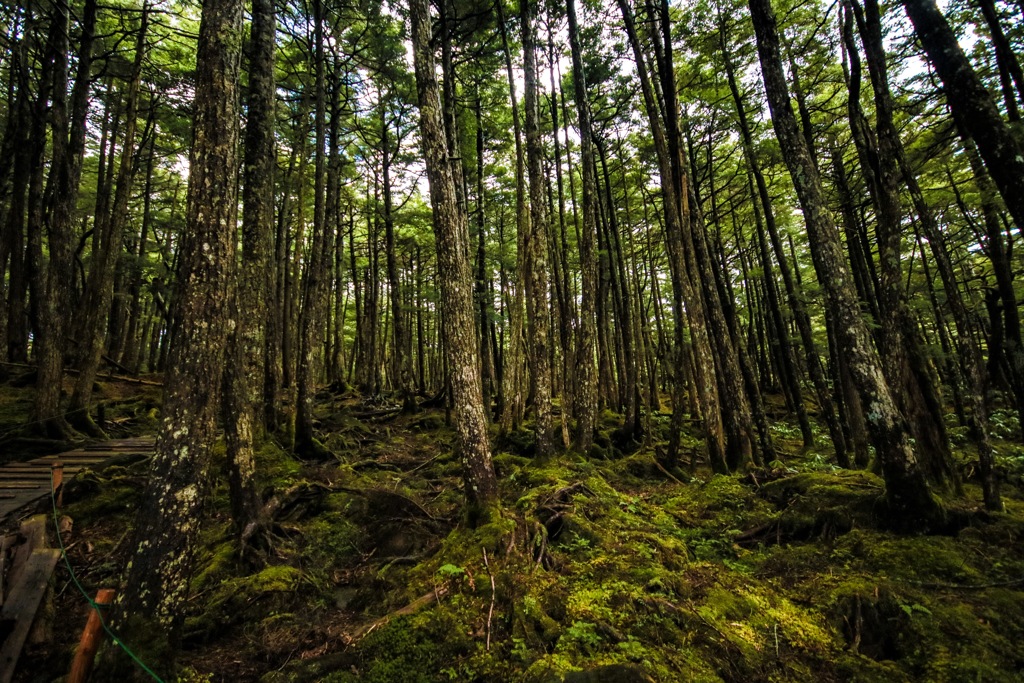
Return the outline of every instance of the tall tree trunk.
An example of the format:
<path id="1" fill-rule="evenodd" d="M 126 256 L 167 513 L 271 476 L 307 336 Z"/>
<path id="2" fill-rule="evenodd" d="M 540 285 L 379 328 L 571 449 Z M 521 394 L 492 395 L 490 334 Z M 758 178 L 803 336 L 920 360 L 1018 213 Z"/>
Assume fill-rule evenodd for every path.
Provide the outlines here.
<path id="1" fill-rule="evenodd" d="M 123 350 L 120 362 L 132 371 L 138 374 L 140 345 L 139 335 L 143 302 L 142 292 L 143 276 L 142 264 L 149 252 L 149 238 L 152 227 L 153 181 L 156 160 L 155 147 L 156 135 L 150 135 L 148 150 L 146 157 L 146 178 L 144 186 L 143 211 L 142 225 L 135 251 L 136 263 L 132 265 L 129 276 L 130 280 L 129 291 L 130 306 Z"/>
<path id="2" fill-rule="evenodd" d="M 67 79 L 67 56 L 68 4 L 61 0 L 55 6 L 54 20 L 59 25 L 60 37 L 53 76 L 54 92 L 51 113 L 53 124 L 53 160 L 51 166 L 54 200 L 47 225 L 50 259 L 46 278 L 45 297 L 40 308 L 40 326 L 37 330 L 37 362 L 38 366 L 37 393 L 34 408 L 35 419 L 43 421 L 48 432 L 59 436 L 67 433 L 67 426 L 59 411 L 60 394 L 63 383 L 63 357 L 67 325 L 71 312 L 70 280 L 68 276 L 73 270 L 73 224 L 85 145 L 89 90 L 91 78 L 93 35 L 96 19 L 96 3 L 90 0 L 83 9 L 83 21 L 78 70 L 72 90 L 70 120 L 64 95 Z"/>
<path id="3" fill-rule="evenodd" d="M 113 202 L 109 215 L 95 221 L 96 238 L 93 263 L 83 304 L 84 315 L 78 352 L 78 374 L 69 405 L 69 417 L 74 427 L 94 436 L 104 436 L 103 430 L 94 423 L 88 412 L 92 397 L 92 390 L 102 357 L 107 328 L 107 319 L 113 299 L 115 270 L 123 248 L 123 233 L 128 220 L 128 204 L 135 175 L 136 138 L 139 92 L 141 87 L 142 65 L 146 52 L 147 31 L 149 22 L 149 5 L 144 2 L 141 15 L 141 22 L 136 38 L 135 51 L 125 104 L 125 126 Z"/>
<path id="4" fill-rule="evenodd" d="M 494 357 L 491 352 L 491 311 L 492 305 L 489 299 L 486 236 L 484 173 L 484 146 L 483 105 L 481 99 L 479 83 L 475 89 L 474 113 L 476 128 L 476 168 L 475 177 L 476 254 L 474 296 L 477 309 L 480 347 L 482 387 L 485 406 L 489 418 L 492 399 L 494 395 L 495 380 Z"/>
<path id="5" fill-rule="evenodd" d="M 395 239 L 395 230 L 393 210 L 393 192 L 391 174 L 391 167 L 393 159 L 399 152 L 400 139 L 396 140 L 393 151 L 386 109 L 382 103 L 380 110 L 382 169 L 382 183 L 386 260 L 391 311 L 393 350 L 393 383 L 396 387 L 405 412 L 412 412 L 416 407 L 413 389 L 413 379 L 412 360 L 407 348 L 408 329 L 405 315 L 402 310 L 401 287 Z"/>
<path id="6" fill-rule="evenodd" d="M 516 273 L 519 277 L 506 280 L 507 287 L 514 289 L 508 302 L 510 310 L 508 325 L 509 349 L 503 357 L 503 385 L 502 389 L 503 407 L 500 422 L 501 432 L 507 432 L 520 424 L 524 410 L 525 400 L 523 356 L 526 343 L 524 325 L 525 294 L 523 285 L 525 270 L 525 249 L 523 240 L 529 229 L 530 217 L 526 208 L 526 184 L 525 155 L 521 121 L 516 90 L 516 81 L 511 58 L 503 2 L 499 0 L 496 4 L 511 105 L 515 146 L 516 220 Z"/>
<path id="7" fill-rule="evenodd" d="M 326 147 L 327 137 L 326 114 L 326 63 L 325 8 L 323 0 L 314 0 L 314 40 L 315 62 L 314 122 L 316 145 L 314 156 L 314 211 L 311 240 L 303 285 L 303 300 L 300 318 L 300 332 L 296 379 L 297 394 L 296 407 L 295 451 L 302 456 L 315 457 L 323 455 L 323 449 L 313 436 L 313 403 L 316 385 L 322 374 L 323 348 L 321 342 L 326 314 L 327 292 L 331 255 L 326 208 Z"/>
<path id="8" fill-rule="evenodd" d="M 621 346 L 620 379 L 620 400 L 624 414 L 623 435 L 631 440 L 637 440 L 640 436 L 638 382 L 637 364 L 639 360 L 634 350 L 633 325 L 630 294 L 626 275 L 620 235 L 620 229 L 614 203 L 613 187 L 607 161 L 606 145 L 595 139 L 609 206 L 608 237 L 608 253 L 617 331 Z"/>
<path id="9" fill-rule="evenodd" d="M 736 109 L 743 141 L 744 153 L 756 184 L 757 196 L 753 201 L 760 201 L 765 223 L 784 286 L 788 303 L 796 324 L 804 350 L 807 369 L 813 385 L 836 452 L 837 460 L 841 463 L 847 462 L 846 446 L 833 404 L 832 391 L 827 384 L 813 334 L 809 316 L 800 293 L 797 289 L 779 234 L 767 184 L 754 153 L 753 139 L 745 109 L 735 76 L 735 69 L 728 49 L 724 25 L 722 21 L 720 36 L 727 77 Z M 759 231 L 759 248 L 765 236 Z M 766 275 L 770 269 L 762 262 Z"/>
<path id="10" fill-rule="evenodd" d="M 199 520 L 209 478 L 210 452 L 215 439 L 215 424 L 228 330 L 228 310 L 236 231 L 239 118 L 238 89 L 243 3 L 238 0 L 205 0 L 202 9 L 196 71 L 194 142 L 189 165 L 188 213 L 180 247 L 174 338 L 165 383 L 162 419 L 148 483 L 129 544 L 132 553 L 114 619 L 121 634 L 137 634 L 154 642 L 165 641 L 172 647 L 151 649 L 160 660 L 145 660 L 167 677 L 173 650 L 179 639 L 199 535 Z"/>
<path id="11" fill-rule="evenodd" d="M 29 138 L 32 116 L 29 87 L 30 48 L 36 39 L 35 18 L 27 8 L 18 27 L 22 35 L 11 51 L 8 70 L 9 77 L 7 118 L 1 155 L 10 161 L 0 167 L 2 196 L 7 199 L 6 211 L 0 218 L 0 315 L 0 358 L 15 362 L 24 362 L 27 345 L 27 327 L 22 323 L 24 300 L 24 236 L 25 204 L 30 159 Z M 10 262 L 9 279 L 4 271 Z"/>
<path id="12" fill-rule="evenodd" d="M 536 422 L 537 456 L 544 458 L 552 453 L 551 365 L 549 344 L 550 312 L 548 301 L 549 280 L 547 268 L 549 220 L 545 198 L 545 178 L 543 170 L 543 143 L 539 117 L 535 25 L 536 5 L 534 0 L 520 0 L 520 13 L 524 59 L 524 93 L 526 148 L 529 184 L 530 210 L 529 230 L 524 241 L 527 256 L 526 273 L 527 332 L 533 401 Z"/>
<path id="13" fill-rule="evenodd" d="M 867 1 L 867 17 L 855 0 L 848 0 L 845 31 L 847 46 L 851 54 L 857 51 L 852 36 L 851 13 L 856 16 L 863 43 L 874 94 L 877 133 L 873 144 L 864 136 L 858 136 L 862 163 L 875 208 L 876 226 L 875 230 L 879 253 L 881 328 L 881 351 L 889 384 L 918 445 L 917 451 L 932 484 L 958 487 L 944 421 L 944 413 L 931 366 L 924 354 L 916 321 L 909 310 L 901 266 L 903 225 L 900 192 L 903 184 L 898 160 L 901 156 L 902 146 L 893 119 L 893 108 L 882 41 L 880 13 L 877 4 Z M 851 118 L 860 118 L 866 126 L 867 122 L 851 92 Z"/>
<path id="14" fill-rule="evenodd" d="M 441 293 L 441 312 L 444 321 L 442 330 L 451 388 L 458 447 L 464 466 L 464 476 L 470 521 L 487 519 L 497 501 L 498 491 L 487 435 L 486 419 L 479 380 L 479 363 L 474 325 L 468 230 L 466 216 L 459 206 L 446 143 L 435 66 L 435 58 L 431 45 L 431 24 L 428 0 L 410 0 L 411 33 L 420 116 L 421 139 L 430 188 L 437 258 L 438 281 Z"/>
<path id="15" fill-rule="evenodd" d="M 267 326 L 275 316 L 267 314 L 273 294 L 274 182 L 276 159 L 274 138 L 275 82 L 274 73 L 276 22 L 274 0 L 253 0 L 251 33 L 248 52 L 248 112 L 244 140 L 242 211 L 242 251 L 234 302 L 235 328 L 230 336 L 224 380 L 224 423 L 231 511 L 236 530 L 245 543 L 256 530 L 261 502 L 256 488 L 254 444 L 265 424 Z"/>
<path id="16" fill-rule="evenodd" d="M 591 450 L 596 422 L 596 369 L 595 364 L 597 255 L 595 250 L 597 201 L 597 189 L 595 173 L 591 111 L 587 93 L 587 79 L 582 57 L 575 0 L 567 0 L 568 30 L 573 69 L 574 95 L 579 128 L 583 194 L 581 237 L 579 245 L 581 280 L 581 303 L 575 363 L 575 381 L 576 393 L 572 400 L 577 423 L 574 446 L 580 453 L 587 454 Z"/>
<path id="17" fill-rule="evenodd" d="M 840 350 L 847 360 L 866 414 L 868 426 L 886 483 L 886 494 L 890 508 L 900 524 L 913 528 L 918 524 L 927 525 L 935 521 L 939 509 L 928 489 L 922 466 L 914 450 L 907 426 L 894 401 L 853 291 L 838 231 L 827 208 L 819 177 L 792 110 L 782 64 L 777 25 L 769 0 L 748 0 L 754 25 L 763 78 L 774 126 L 802 208 L 818 279 L 825 290 L 827 305 L 835 319 Z"/>
<path id="18" fill-rule="evenodd" d="M 680 440 L 687 394 L 685 374 L 688 350 L 684 334 L 688 323 L 693 353 L 694 392 L 691 397 L 702 421 L 708 458 L 715 472 L 728 472 L 714 360 L 699 289 L 692 282 L 686 263 L 684 231 L 689 229 L 688 182 L 682 170 L 681 141 L 673 71 L 669 63 L 659 70 L 660 77 L 669 83 L 669 87 L 660 86 L 655 90 L 656 81 L 650 79 L 645 55 L 639 43 L 632 11 L 626 0 L 618 0 L 628 38 L 637 64 L 637 72 L 657 154 L 664 212 L 666 242 L 673 285 L 673 303 L 675 342 L 673 365 L 673 416 L 665 464 L 673 467 L 678 465 Z"/>
<path id="19" fill-rule="evenodd" d="M 1017 226 L 1024 227 L 1024 149 L 1000 114 L 994 100 L 958 43 L 954 33 L 934 0 L 901 0 L 927 56 L 942 81 L 948 105 L 976 143 L 986 166 Z M 1020 351 L 1017 362 L 1024 363 L 1024 350 Z"/>

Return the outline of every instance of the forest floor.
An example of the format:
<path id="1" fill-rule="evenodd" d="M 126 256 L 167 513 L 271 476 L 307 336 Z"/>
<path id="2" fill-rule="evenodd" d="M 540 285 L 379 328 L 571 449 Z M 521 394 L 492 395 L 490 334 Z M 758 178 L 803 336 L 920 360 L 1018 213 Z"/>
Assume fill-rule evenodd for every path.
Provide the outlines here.
<path id="1" fill-rule="evenodd" d="M 230 525 L 225 484 L 217 483 L 210 492 L 189 604 L 179 681 L 284 682 L 585 681 L 1019 681 L 1024 671 L 1024 497 L 1018 479 L 1024 451 L 1018 443 L 998 442 L 1001 463 L 1018 481 L 1005 486 L 1006 514 L 984 514 L 962 430 L 953 430 L 966 483 L 963 497 L 948 496 L 944 503 L 962 522 L 944 535 L 896 535 L 885 531 L 879 503 L 883 482 L 869 472 L 839 470 L 820 452 L 799 453 L 798 429 L 781 415 L 774 423 L 782 460 L 737 476 L 714 476 L 702 466 L 669 478 L 653 459 L 669 415 L 654 415 L 649 443 L 624 449 L 609 437 L 621 423 L 610 411 L 601 416 L 600 459 L 567 453 L 541 463 L 532 458 L 529 429 L 493 440 L 503 508 L 502 518 L 474 530 L 463 524 L 460 467 L 443 412 L 387 413 L 351 394 L 323 394 L 318 405 L 320 435 L 335 460 L 300 463 L 271 441 L 257 453 L 261 484 L 283 500 L 270 546 L 258 557 L 242 562 Z M 62 513 L 74 521 L 63 541 L 78 580 L 88 593 L 117 584 L 126 559 L 126 534 L 146 479 L 147 461 L 112 465 L 68 483 Z M 62 563 L 56 571 L 51 641 L 27 648 L 16 681 L 52 681 L 66 674 L 88 607 Z M 154 433 L 157 387 L 103 383 L 101 396 L 119 435 Z M 0 434 L 17 421 L 31 389 L 0 385 Z M 218 449 L 214 468 L 223 469 L 223 447 Z"/>

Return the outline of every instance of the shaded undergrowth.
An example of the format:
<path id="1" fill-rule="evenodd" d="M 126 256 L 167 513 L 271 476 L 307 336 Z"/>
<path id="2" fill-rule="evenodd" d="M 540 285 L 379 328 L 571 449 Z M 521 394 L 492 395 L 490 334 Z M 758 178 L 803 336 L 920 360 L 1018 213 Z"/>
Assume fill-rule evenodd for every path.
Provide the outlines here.
<path id="1" fill-rule="evenodd" d="M 797 449 L 768 468 L 734 476 L 713 476 L 703 467 L 669 476 L 655 463 L 660 416 L 646 445 L 620 450 L 610 437 L 618 417 L 605 413 L 598 457 L 566 453 L 540 464 L 533 459 L 529 429 L 494 440 L 503 511 L 501 518 L 474 530 L 462 524 L 460 463 L 452 451 L 454 436 L 439 411 L 402 415 L 366 408 L 353 396 L 331 397 L 321 405 L 320 438 L 336 458 L 322 463 L 300 463 L 271 440 L 257 454 L 264 493 L 284 496 L 270 545 L 256 566 L 240 561 L 222 484 L 213 485 L 189 604 L 180 680 L 291 682 L 575 681 L 1015 681 L 1024 669 L 1024 522 L 1024 506 L 1016 489 L 1008 490 L 1006 514 L 979 514 L 980 492 L 968 481 L 966 498 L 945 502 L 964 521 L 944 536 L 895 535 L 886 531 L 882 480 L 868 472 L 839 471 L 813 452 L 797 457 Z M 68 552 L 81 580 L 91 589 L 116 583 L 125 559 L 124 537 L 147 471 L 145 462 L 113 466 L 69 485 L 66 514 L 75 521 Z M 75 636 L 77 616 L 50 646 L 51 657 L 39 664 L 57 676 L 66 670 Z M 64 614 L 82 615 L 81 606 L 58 573 L 58 599 Z M 785 422 L 778 439 L 786 448 Z"/>

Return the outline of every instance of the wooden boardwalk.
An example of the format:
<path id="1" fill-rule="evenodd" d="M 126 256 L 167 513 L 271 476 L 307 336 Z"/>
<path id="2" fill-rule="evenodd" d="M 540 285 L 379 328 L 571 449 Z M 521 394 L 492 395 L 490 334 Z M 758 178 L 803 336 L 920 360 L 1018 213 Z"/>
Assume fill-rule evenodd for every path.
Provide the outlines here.
<path id="1" fill-rule="evenodd" d="M 39 502 L 51 495 L 51 477 L 59 477 L 64 481 L 84 470 L 120 456 L 153 453 L 154 444 L 153 437 L 107 441 L 76 450 L 0 466 L 0 530 L 19 523 L 17 530 L 6 536 L 0 531 L 0 683 L 11 683 L 23 647 L 50 586 L 50 577 L 60 557 L 60 550 L 48 548 L 47 535 L 48 514 L 38 514 L 22 520 L 24 513 L 33 511 Z"/>
<path id="2" fill-rule="evenodd" d="M 141 437 L 130 439 L 105 441 L 76 450 L 37 458 L 24 462 L 11 463 L 0 467 L 0 527 L 6 524 L 13 513 L 49 495 L 52 471 L 55 465 L 63 465 L 63 481 L 67 480 L 79 472 L 118 456 L 138 454 L 152 454 L 154 446 L 154 437 Z"/>

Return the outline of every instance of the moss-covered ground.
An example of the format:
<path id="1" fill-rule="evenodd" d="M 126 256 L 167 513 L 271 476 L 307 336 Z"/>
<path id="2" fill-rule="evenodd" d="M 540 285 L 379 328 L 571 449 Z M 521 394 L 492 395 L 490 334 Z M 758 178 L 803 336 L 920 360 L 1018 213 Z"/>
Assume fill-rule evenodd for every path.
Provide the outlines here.
<path id="1" fill-rule="evenodd" d="M 267 546 L 254 561 L 242 562 L 230 523 L 224 484 L 212 487 L 187 615 L 179 681 L 428 683 L 438 681 L 816 681 L 1019 681 L 1024 672 L 1024 499 L 1012 481 L 1005 489 L 1006 513 L 982 514 L 967 447 L 962 446 L 965 497 L 943 501 L 958 522 L 941 535 L 890 534 L 879 499 L 884 485 L 875 474 L 839 470 L 817 451 L 801 454 L 791 424 L 775 422 L 782 456 L 769 467 L 734 476 L 713 476 L 702 466 L 667 476 L 654 459 L 665 416 L 653 416 L 650 442 L 623 454 L 610 438 L 599 439 L 601 457 L 565 453 L 540 464 L 531 457 L 529 429 L 493 439 L 503 513 L 484 527 L 469 529 L 462 520 L 460 467 L 442 411 L 383 415 L 351 396 L 327 397 L 320 407 L 320 437 L 335 459 L 315 464 L 297 461 L 271 439 L 257 453 L 261 486 L 285 500 Z M 90 474 L 69 487 L 65 514 L 75 522 L 66 540 L 70 562 L 87 590 L 116 584 L 125 560 L 124 538 L 146 474 L 145 462 Z M 29 651 L 35 680 L 54 680 L 66 671 L 86 610 L 62 568 L 57 575 L 58 622 L 52 642 Z M 1018 444 L 998 442 L 1003 468 L 1012 474 L 1022 454 Z M 606 412 L 600 426 L 611 434 L 619 419 Z"/>

